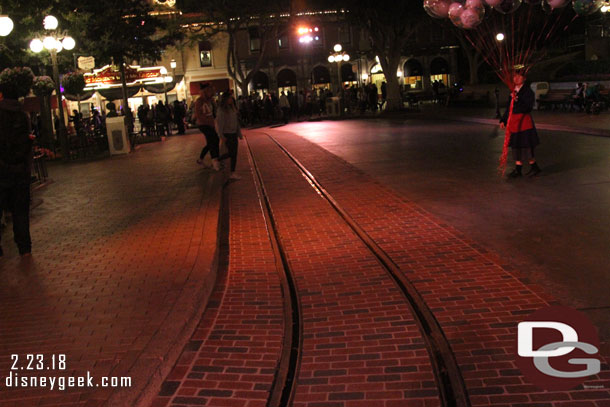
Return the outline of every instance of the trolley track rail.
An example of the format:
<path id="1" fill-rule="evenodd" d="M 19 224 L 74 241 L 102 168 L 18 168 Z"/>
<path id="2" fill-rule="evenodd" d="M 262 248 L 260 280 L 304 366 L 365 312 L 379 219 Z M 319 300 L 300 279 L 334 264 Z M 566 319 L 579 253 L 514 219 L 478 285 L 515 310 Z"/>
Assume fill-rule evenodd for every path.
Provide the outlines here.
<path id="1" fill-rule="evenodd" d="M 272 136 L 264 133 L 295 166 L 315 190 L 333 209 L 360 240 L 392 279 L 401 292 L 416 321 L 426 345 L 436 381 L 442 406 L 467 407 L 471 405 L 457 362 L 447 339 L 432 312 L 416 289 L 392 259 L 358 224 L 341 206 L 306 167 Z M 295 387 L 295 382 L 299 367 L 300 353 L 299 349 L 302 344 L 302 325 L 298 292 L 278 230 L 278 226 L 273 216 L 272 204 L 265 188 L 264 179 L 251 146 L 247 142 L 248 154 L 254 173 L 255 182 L 276 256 L 279 270 L 283 280 L 282 286 L 285 298 L 286 314 L 286 334 L 284 340 L 284 347 L 276 378 L 271 389 L 268 407 L 290 406 Z"/>

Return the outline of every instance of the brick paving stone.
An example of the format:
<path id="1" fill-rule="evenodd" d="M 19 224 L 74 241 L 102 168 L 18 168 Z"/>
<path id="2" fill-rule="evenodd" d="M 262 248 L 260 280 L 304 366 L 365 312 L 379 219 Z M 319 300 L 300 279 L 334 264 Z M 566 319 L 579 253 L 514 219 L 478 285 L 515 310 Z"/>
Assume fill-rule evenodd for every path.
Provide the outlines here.
<path id="1" fill-rule="evenodd" d="M 374 406 L 390 400 L 400 400 L 404 404 L 424 400 L 427 406 L 440 405 L 431 365 L 419 331 L 400 291 L 375 258 L 325 201 L 318 196 L 288 158 L 279 151 L 267 137 L 252 134 L 248 140 L 261 171 L 279 231 L 300 297 L 303 322 L 303 342 L 301 363 L 296 383 L 294 406 Z M 402 384 L 407 382 L 414 392 L 389 388 L 393 384 Z M 408 369 L 386 372 L 387 366 L 402 366 Z"/>
<path id="2" fill-rule="evenodd" d="M 151 345 L 175 337 L 163 335 L 164 326 L 181 327 L 181 318 L 167 322 L 173 308 L 180 306 L 179 300 L 185 285 L 194 284 L 198 292 L 204 288 L 202 275 L 209 275 L 209 267 L 202 271 L 197 268 L 209 251 L 213 255 L 214 247 L 203 247 L 206 222 L 217 222 L 217 213 L 209 201 L 214 179 L 193 162 L 202 144 L 201 135 L 193 134 L 143 146 L 133 154 L 90 162 L 51 165 L 49 171 L 55 182 L 41 192 L 45 202 L 33 211 L 31 229 L 33 241 L 33 256 L 29 261 L 19 259 L 10 233 L 4 233 L 3 244 L 5 255 L 0 261 L 0 379 L 10 372 L 10 354 L 43 354 L 47 362 L 53 355 L 66 354 L 66 371 L 46 370 L 34 373 L 52 376 L 86 375 L 87 371 L 99 380 L 100 376 L 126 374 Z M 5 389 L 4 380 L 0 380 L 0 405 L 25 407 L 37 405 L 101 405 L 113 393 L 99 388 L 61 391 L 44 389 Z M 157 363 L 166 351 L 158 346 Z M 146 384 L 140 377 L 134 387 Z"/>
<path id="3" fill-rule="evenodd" d="M 514 364 L 513 338 L 516 334 L 516 326 L 523 316 L 556 301 L 544 293 L 540 287 L 526 284 L 519 279 L 518 271 L 502 266 L 508 263 L 470 241 L 456 230 L 434 217 L 423 209 L 376 182 L 354 167 L 316 145 L 296 135 L 276 130 L 269 130 L 280 142 L 306 166 L 339 203 L 399 266 L 416 287 L 436 316 L 452 346 L 463 373 L 473 405 L 490 405 L 493 395 L 536 397 L 544 392 L 529 385 Z M 603 389 L 595 393 L 595 405 L 605 405 L 610 397 L 610 382 L 607 378 L 608 363 L 603 363 L 600 378 L 588 380 L 587 384 L 602 383 Z M 579 401 L 579 395 L 590 394 L 581 387 L 572 391 L 555 393 L 556 397 L 542 404 L 551 406 L 568 405 L 564 401 L 566 396 Z M 259 132 L 255 139 L 270 150 L 271 146 Z M 280 154 L 266 151 L 265 155 L 273 156 L 273 160 L 280 160 Z M 289 195 L 285 200 L 296 204 L 296 195 Z M 540 403 L 530 402 L 522 405 L 535 405 Z M 277 172 L 289 170 L 278 167 Z"/>
<path id="4" fill-rule="evenodd" d="M 166 380 L 153 406 L 205 405 L 210 406 L 265 406 L 280 357 L 284 329 L 282 292 L 274 255 L 252 177 L 248 169 L 246 152 L 243 147 L 239 153 L 240 170 L 246 168 L 243 179 L 229 184 L 225 191 L 228 195 L 230 218 L 228 263 L 220 271 L 218 280 L 208 306 L 196 330 L 178 362 Z"/>

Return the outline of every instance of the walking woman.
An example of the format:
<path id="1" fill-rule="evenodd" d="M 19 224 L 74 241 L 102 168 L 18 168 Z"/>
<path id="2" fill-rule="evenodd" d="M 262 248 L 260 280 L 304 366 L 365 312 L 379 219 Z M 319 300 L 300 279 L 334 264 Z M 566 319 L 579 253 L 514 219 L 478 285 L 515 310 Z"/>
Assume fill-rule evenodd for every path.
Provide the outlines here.
<path id="1" fill-rule="evenodd" d="M 512 150 L 513 158 L 516 164 L 514 169 L 509 175 L 510 178 L 517 178 L 522 176 L 522 167 L 524 161 L 528 161 L 530 165 L 530 169 L 526 175 L 534 176 L 541 172 L 536 162 L 534 151 L 535 147 L 539 144 L 539 139 L 537 133 L 531 114 L 535 101 L 535 93 L 525 84 L 526 78 L 521 74 L 515 73 L 513 77 L 514 89 L 509 100 L 509 104 L 507 109 L 500 121 L 501 128 L 507 127 L 510 134 L 510 139 L 508 145 Z"/>
<path id="2" fill-rule="evenodd" d="M 203 165 L 204 158 L 209 150 L 212 159 L 212 166 L 215 171 L 220 171 L 220 165 L 218 160 L 219 152 L 219 139 L 215 129 L 214 108 L 214 104 L 213 97 L 214 91 L 212 87 L 209 83 L 200 84 L 200 95 L 195 104 L 194 110 L 197 126 L 204 135 L 206 139 L 206 146 L 203 148 L 197 161 L 198 164 Z"/>
<path id="3" fill-rule="evenodd" d="M 226 144 L 228 151 L 228 153 L 220 157 L 220 159 L 230 158 L 231 166 L 231 172 L 230 179 L 237 180 L 241 178 L 235 173 L 238 148 L 238 140 L 243 138 L 238 118 L 238 113 L 234 97 L 228 92 L 224 92 L 220 101 L 217 118 L 217 124 L 218 132 L 220 136 Z"/>

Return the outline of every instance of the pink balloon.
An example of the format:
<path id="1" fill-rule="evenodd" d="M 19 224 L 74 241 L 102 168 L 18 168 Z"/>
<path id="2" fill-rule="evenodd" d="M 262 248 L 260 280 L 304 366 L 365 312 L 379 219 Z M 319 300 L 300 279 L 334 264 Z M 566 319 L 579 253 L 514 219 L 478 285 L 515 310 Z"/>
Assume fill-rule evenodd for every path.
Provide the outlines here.
<path id="1" fill-rule="evenodd" d="M 482 13 L 479 12 L 477 8 L 468 8 L 461 13 L 460 18 L 463 28 L 468 29 L 472 29 L 479 25 L 482 21 Z"/>
<path id="2" fill-rule="evenodd" d="M 424 9 L 431 17 L 436 18 L 448 18 L 448 13 L 450 2 L 449 0 L 424 0 Z"/>
<path id="3" fill-rule="evenodd" d="M 449 17 L 449 18 L 454 25 L 459 28 L 464 28 L 463 24 L 460 18 L 461 15 L 465 10 L 464 6 L 460 3 L 455 2 L 450 5 L 448 13 Z"/>
<path id="4" fill-rule="evenodd" d="M 489 6 L 493 7 L 497 6 L 502 3 L 502 0 L 485 0 L 485 1 Z"/>
<path id="5" fill-rule="evenodd" d="M 546 0 L 547 4 L 553 9 L 562 8 L 568 5 L 569 0 Z"/>
<path id="6" fill-rule="evenodd" d="M 465 5 L 466 9 L 473 8 L 480 8 L 484 7 L 483 5 L 483 1 L 481 0 L 466 0 Z"/>
<path id="7" fill-rule="evenodd" d="M 464 6 L 460 3 L 456 2 L 450 4 L 448 11 L 448 16 L 451 18 L 459 17 L 464 10 Z"/>

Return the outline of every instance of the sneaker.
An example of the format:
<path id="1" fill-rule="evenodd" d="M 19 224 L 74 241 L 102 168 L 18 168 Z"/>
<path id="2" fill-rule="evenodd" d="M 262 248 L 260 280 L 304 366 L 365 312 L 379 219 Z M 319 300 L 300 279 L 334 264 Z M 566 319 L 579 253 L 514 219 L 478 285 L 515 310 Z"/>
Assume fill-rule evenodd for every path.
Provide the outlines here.
<path id="1" fill-rule="evenodd" d="M 241 178 L 240 176 L 234 173 L 230 173 L 232 174 L 230 175 L 229 179 L 234 180 L 240 180 Z"/>

